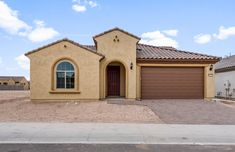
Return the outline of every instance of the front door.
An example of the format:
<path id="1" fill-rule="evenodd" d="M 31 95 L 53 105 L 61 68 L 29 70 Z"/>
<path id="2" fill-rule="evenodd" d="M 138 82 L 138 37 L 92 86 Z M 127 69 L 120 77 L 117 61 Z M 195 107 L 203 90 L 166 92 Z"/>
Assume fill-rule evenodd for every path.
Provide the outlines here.
<path id="1" fill-rule="evenodd" d="M 108 96 L 120 96 L 120 66 L 108 66 L 107 73 L 107 84 L 108 82 L 107 87 L 108 87 L 107 90 L 108 90 L 107 93 Z"/>

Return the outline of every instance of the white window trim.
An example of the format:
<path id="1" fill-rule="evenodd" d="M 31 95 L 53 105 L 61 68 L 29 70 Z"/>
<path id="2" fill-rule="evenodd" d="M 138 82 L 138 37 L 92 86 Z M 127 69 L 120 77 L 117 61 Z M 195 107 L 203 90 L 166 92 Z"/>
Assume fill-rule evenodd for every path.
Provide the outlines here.
<path id="1" fill-rule="evenodd" d="M 57 61 L 54 71 L 54 88 L 57 90 L 66 90 L 64 91 L 69 90 L 76 90 L 77 88 L 77 84 L 76 79 L 77 81 L 76 76 L 76 70 L 77 70 L 75 65 L 69 60 L 62 60 L 58 62 Z M 69 72 L 74 72 L 74 88 L 66 88 L 66 73 Z M 65 75 L 64 82 L 65 80 L 65 87 L 63 88 L 57 88 L 57 72 L 63 72 Z M 57 70 L 58 65 L 63 62 L 68 62 L 73 65 L 74 70 L 73 71 L 71 70 L 65 71 L 61 70 Z"/>

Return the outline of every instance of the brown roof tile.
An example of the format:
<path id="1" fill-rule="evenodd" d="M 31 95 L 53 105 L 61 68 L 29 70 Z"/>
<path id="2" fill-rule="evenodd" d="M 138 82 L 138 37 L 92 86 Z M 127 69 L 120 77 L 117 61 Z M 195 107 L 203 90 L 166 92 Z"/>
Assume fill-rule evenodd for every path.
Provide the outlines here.
<path id="1" fill-rule="evenodd" d="M 81 45 L 95 52 L 97 52 L 96 47 L 95 45 Z"/>
<path id="2" fill-rule="evenodd" d="M 175 48 L 167 46 L 155 46 L 143 44 L 137 44 L 137 59 L 154 60 L 171 60 L 175 59 L 182 60 L 184 59 L 189 60 L 215 60 L 219 61 L 220 58 L 213 56 L 197 53 L 190 52 L 186 51 L 179 50 Z M 83 45 L 83 46 L 95 51 L 96 51 L 96 47 L 93 45 Z"/>
<path id="3" fill-rule="evenodd" d="M 193 59 L 198 60 L 196 59 L 205 60 L 219 60 L 219 58 L 218 57 L 202 54 L 185 51 L 179 50 L 175 48 L 171 47 L 163 46 L 154 46 L 143 44 L 138 44 L 137 47 L 137 58 L 140 59 L 154 59 L 158 60 L 165 59 L 180 59 L 178 60 L 187 59 Z"/>

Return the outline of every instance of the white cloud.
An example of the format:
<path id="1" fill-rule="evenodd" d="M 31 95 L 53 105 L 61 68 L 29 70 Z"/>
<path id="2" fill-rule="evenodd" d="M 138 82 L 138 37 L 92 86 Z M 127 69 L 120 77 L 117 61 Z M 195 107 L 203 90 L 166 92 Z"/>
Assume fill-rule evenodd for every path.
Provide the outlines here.
<path id="1" fill-rule="evenodd" d="M 219 30 L 218 34 L 213 34 L 214 37 L 221 40 L 224 40 L 231 36 L 235 36 L 235 26 L 226 28 L 223 26 L 222 25 L 219 29 Z"/>
<path id="2" fill-rule="evenodd" d="M 87 11 L 87 7 L 89 6 L 90 8 L 94 8 L 98 6 L 97 2 L 90 0 L 72 0 L 73 3 L 72 8 L 73 10 L 80 13 L 83 12 Z"/>
<path id="3" fill-rule="evenodd" d="M 30 62 L 28 58 L 24 55 L 23 54 L 19 56 L 15 58 L 15 59 L 20 67 L 25 70 L 29 70 L 30 66 Z"/>
<path id="4" fill-rule="evenodd" d="M 72 6 L 73 10 L 77 11 L 78 12 L 85 12 L 87 10 L 86 7 L 86 6 L 81 5 L 77 3 L 78 4 L 75 4 Z"/>
<path id="5" fill-rule="evenodd" d="M 0 59 L 0 64 L 1 66 L 3 62 L 1 56 Z"/>
<path id="6" fill-rule="evenodd" d="M 35 21 L 36 27 L 36 28 L 30 32 L 29 32 L 27 36 L 30 41 L 35 42 L 40 42 L 51 39 L 59 35 L 59 32 L 58 32 L 52 28 L 50 27 L 45 27 L 45 23 L 43 21 L 37 20 Z"/>
<path id="7" fill-rule="evenodd" d="M 224 26 L 220 26 L 219 30 L 217 34 L 216 33 L 214 34 L 201 34 L 194 36 L 194 40 L 195 42 L 200 44 L 204 44 L 208 43 L 214 39 L 223 40 L 224 40 L 232 36 L 235 36 L 235 26 L 230 27 L 226 28 Z"/>
<path id="8" fill-rule="evenodd" d="M 165 30 L 162 32 L 169 36 L 174 36 L 174 37 L 178 35 L 178 30 L 174 29 L 170 29 L 172 30 Z"/>
<path id="9" fill-rule="evenodd" d="M 15 35 L 17 35 L 28 38 L 30 41 L 35 42 L 39 42 L 47 40 L 53 38 L 59 34 L 57 31 L 50 27 L 45 27 L 45 23 L 43 21 L 37 20 L 35 22 L 36 27 L 34 27 L 34 28 L 30 26 L 25 22 L 19 19 L 17 11 L 11 9 L 5 2 L 0 0 L 0 28 L 4 29 L 5 30 L 9 33 Z"/>
<path id="10" fill-rule="evenodd" d="M 18 18 L 18 12 L 14 10 L 11 9 L 5 2 L 0 0 L 0 28 L 2 28 L 11 34 L 17 34 L 21 31 L 27 31 L 31 29 L 31 27 L 26 23 Z"/>
<path id="11" fill-rule="evenodd" d="M 88 4 L 89 4 L 91 8 L 97 7 L 97 3 L 93 1 L 89 1 Z"/>
<path id="12" fill-rule="evenodd" d="M 41 27 L 45 26 L 45 22 L 41 20 L 34 20 L 34 22 L 37 27 Z"/>
<path id="13" fill-rule="evenodd" d="M 211 41 L 212 37 L 210 34 L 200 34 L 195 36 L 194 35 L 194 40 L 196 43 L 203 44 L 209 43 Z"/>
<path id="14" fill-rule="evenodd" d="M 175 40 L 169 37 L 168 37 L 160 31 L 155 31 L 151 32 L 147 32 L 142 34 L 141 37 L 142 38 L 140 42 L 140 43 L 152 45 L 159 46 L 167 46 L 178 47 L 178 42 Z"/>

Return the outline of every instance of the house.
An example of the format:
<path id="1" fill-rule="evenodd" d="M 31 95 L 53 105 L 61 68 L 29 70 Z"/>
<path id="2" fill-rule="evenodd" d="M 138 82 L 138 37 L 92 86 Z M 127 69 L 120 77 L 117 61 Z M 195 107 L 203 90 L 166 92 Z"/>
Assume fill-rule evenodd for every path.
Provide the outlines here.
<path id="1" fill-rule="evenodd" d="M 28 90 L 29 88 L 29 83 L 25 77 L 21 76 L 0 76 L 0 90 Z"/>
<path id="2" fill-rule="evenodd" d="M 235 55 L 232 56 L 224 58 L 219 62 L 215 64 L 215 76 L 216 92 L 216 96 L 219 97 L 231 98 L 235 98 Z"/>
<path id="3" fill-rule="evenodd" d="M 83 45 L 68 39 L 62 39 L 24 54 L 30 59 L 31 101 L 60 101 L 86 99 L 102 99 L 114 97 L 123 97 L 127 99 L 202 99 L 206 98 L 209 99 L 214 97 L 214 70 L 213 66 L 219 59 L 217 57 L 201 54 L 178 50 L 172 47 L 162 47 L 140 44 L 140 38 L 119 28 L 115 28 L 92 37 L 95 45 Z"/>

